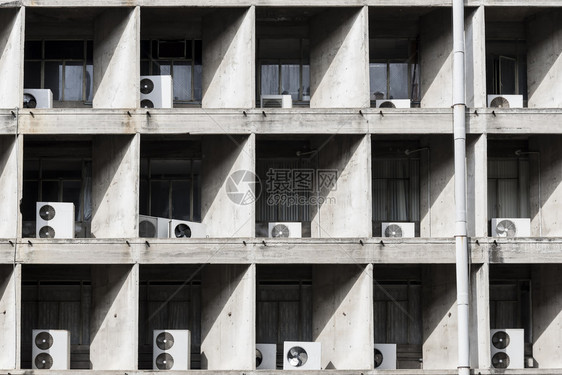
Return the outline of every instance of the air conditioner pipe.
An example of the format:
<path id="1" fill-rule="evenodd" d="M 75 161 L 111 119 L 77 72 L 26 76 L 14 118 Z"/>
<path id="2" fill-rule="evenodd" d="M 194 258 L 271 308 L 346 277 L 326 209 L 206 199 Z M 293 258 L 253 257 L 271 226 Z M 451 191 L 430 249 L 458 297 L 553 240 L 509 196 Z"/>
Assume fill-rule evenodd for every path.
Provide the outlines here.
<path id="1" fill-rule="evenodd" d="M 465 113 L 466 109 L 465 96 L 465 56 L 464 33 L 464 0 L 453 0 L 452 6 L 453 20 L 453 108 L 454 143 L 455 208 L 456 214 L 455 231 L 456 259 L 457 306 L 458 312 L 458 375 L 470 375 L 469 327 L 469 262 L 467 241 L 466 186 L 466 134 Z"/>

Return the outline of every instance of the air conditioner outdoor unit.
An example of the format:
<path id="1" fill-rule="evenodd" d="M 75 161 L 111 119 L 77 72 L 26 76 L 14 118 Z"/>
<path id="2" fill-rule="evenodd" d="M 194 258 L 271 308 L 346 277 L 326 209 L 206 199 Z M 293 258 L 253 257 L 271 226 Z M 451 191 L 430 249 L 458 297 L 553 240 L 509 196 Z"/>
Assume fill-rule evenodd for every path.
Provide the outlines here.
<path id="1" fill-rule="evenodd" d="M 206 225 L 201 223 L 179 220 L 172 219 L 170 222 L 170 227 L 169 232 L 170 238 L 207 238 L 206 229 Z"/>
<path id="2" fill-rule="evenodd" d="M 270 238 L 302 238 L 302 223 L 298 222 L 268 222 L 268 232 Z"/>
<path id="3" fill-rule="evenodd" d="M 493 368 L 504 369 L 520 369 L 524 368 L 524 329 L 491 329 L 491 360 Z"/>
<path id="4" fill-rule="evenodd" d="M 53 108 L 53 95 L 51 89 L 24 89 L 23 100 L 23 108 Z"/>
<path id="5" fill-rule="evenodd" d="M 42 330 L 34 329 L 32 332 L 32 369 L 66 370 L 70 369 L 70 332 L 66 330 Z"/>
<path id="6" fill-rule="evenodd" d="M 73 203 L 63 202 L 36 202 L 36 238 L 74 238 L 75 232 L 75 212 Z"/>
<path id="7" fill-rule="evenodd" d="M 487 98 L 488 107 L 493 108 L 523 108 L 523 95 L 488 95 Z"/>
<path id="8" fill-rule="evenodd" d="M 375 369 L 383 370 L 390 369 L 396 369 L 397 359 L 396 351 L 397 345 L 395 344 L 386 344 L 374 343 L 374 355 Z"/>
<path id="9" fill-rule="evenodd" d="M 530 237 L 530 218 L 492 218 L 491 223 L 492 237 Z"/>
<path id="10" fill-rule="evenodd" d="M 191 334 L 189 330 L 153 330 L 153 370 L 169 370 L 184 371 L 190 369 L 190 352 Z"/>
<path id="11" fill-rule="evenodd" d="M 376 108 L 410 108 L 411 106 L 411 100 L 409 99 L 390 99 L 386 100 L 376 100 L 375 102 Z"/>
<path id="12" fill-rule="evenodd" d="M 144 238 L 169 238 L 170 219 L 143 215 L 139 215 L 139 237 Z"/>
<path id="13" fill-rule="evenodd" d="M 277 345 L 273 344 L 257 343 L 256 346 L 256 369 L 260 370 L 265 369 L 276 370 L 276 349 Z"/>
<path id="14" fill-rule="evenodd" d="M 292 99 L 291 95 L 261 95 L 261 108 L 292 108 Z"/>
<path id="15" fill-rule="evenodd" d="M 382 237 L 415 237 L 415 222 L 382 222 Z"/>
<path id="16" fill-rule="evenodd" d="M 152 76 L 140 76 L 140 108 L 173 108 L 173 88 L 171 75 L 154 75 Z"/>
<path id="17" fill-rule="evenodd" d="M 283 370 L 321 370 L 321 343 L 317 342 L 301 342 L 287 341 L 284 342 L 283 365 Z"/>

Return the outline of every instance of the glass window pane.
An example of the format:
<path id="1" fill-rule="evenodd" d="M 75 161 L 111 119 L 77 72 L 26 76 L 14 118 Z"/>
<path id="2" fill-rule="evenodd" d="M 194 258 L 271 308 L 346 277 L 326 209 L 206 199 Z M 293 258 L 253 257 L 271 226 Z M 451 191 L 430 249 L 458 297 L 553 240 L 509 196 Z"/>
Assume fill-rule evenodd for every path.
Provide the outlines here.
<path id="1" fill-rule="evenodd" d="M 42 191 L 41 201 L 46 202 L 58 202 L 59 200 L 59 185 L 58 181 L 44 181 L 42 182 L 41 193 Z"/>
<path id="2" fill-rule="evenodd" d="M 370 63 L 369 67 L 370 75 L 370 84 L 371 100 L 378 100 L 387 98 L 387 63 Z"/>
<path id="3" fill-rule="evenodd" d="M 190 220 L 190 191 L 191 181 L 172 181 L 172 218 L 177 219 L 186 220 Z"/>
<path id="4" fill-rule="evenodd" d="M 140 45 L 140 55 L 141 59 L 148 59 L 150 56 L 150 41 L 148 40 L 141 40 Z"/>
<path id="5" fill-rule="evenodd" d="M 169 185 L 170 185 L 169 181 L 151 181 L 151 215 L 159 217 L 169 218 Z"/>
<path id="6" fill-rule="evenodd" d="M 153 69 L 152 74 L 155 75 L 170 75 L 171 73 L 171 62 L 169 61 L 160 60 L 158 61 L 154 61 L 153 64 Z"/>
<path id="7" fill-rule="evenodd" d="M 82 62 L 67 62 L 65 67 L 64 96 L 64 101 L 77 101 L 82 100 L 82 89 L 84 68 Z"/>
<path id="8" fill-rule="evenodd" d="M 86 60 L 90 62 L 93 61 L 93 42 L 92 40 L 88 40 L 86 44 L 87 44 L 86 51 Z"/>
<path id="9" fill-rule="evenodd" d="M 288 94 L 292 96 L 292 100 L 299 100 L 300 82 L 300 69 L 299 65 L 295 64 L 285 64 L 280 67 L 281 69 L 282 85 L 281 90 L 282 94 Z"/>
<path id="10" fill-rule="evenodd" d="M 23 185 L 22 208 L 22 220 L 26 221 L 27 220 L 34 221 L 36 217 L 36 203 L 39 199 L 38 192 L 38 182 L 34 181 L 25 181 Z"/>
<path id="11" fill-rule="evenodd" d="M 43 160 L 42 177 L 47 179 L 52 178 L 61 179 L 81 179 L 82 173 L 82 164 L 81 160 Z"/>
<path id="12" fill-rule="evenodd" d="M 24 58 L 27 59 L 41 59 L 42 57 L 42 41 L 25 41 L 24 48 Z"/>
<path id="13" fill-rule="evenodd" d="M 191 100 L 191 63 L 182 61 L 183 62 L 174 62 L 173 71 L 173 88 L 174 100 L 183 101 Z"/>
<path id="14" fill-rule="evenodd" d="M 84 41 L 45 41 L 45 59 L 84 59 Z"/>
<path id="15" fill-rule="evenodd" d="M 150 75 L 150 62 L 147 60 L 141 60 L 140 65 L 140 74 L 143 75 Z"/>
<path id="16" fill-rule="evenodd" d="M 190 160 L 172 160 L 174 159 L 159 160 L 155 160 L 151 160 L 151 174 L 152 178 L 161 178 L 173 176 L 180 177 L 185 177 L 187 178 L 190 174 Z"/>
<path id="17" fill-rule="evenodd" d="M 389 63 L 389 99 L 405 99 L 409 98 L 408 87 L 408 63 Z"/>
<path id="18" fill-rule="evenodd" d="M 80 181 L 63 181 L 63 196 L 62 200 L 65 202 L 70 202 L 74 203 L 75 207 L 75 221 L 81 221 L 82 211 L 83 207 L 81 206 L 81 202 L 80 198 L 82 182 Z"/>
<path id="19" fill-rule="evenodd" d="M 202 65 L 198 64 L 200 65 L 194 65 L 193 84 L 193 100 L 197 101 L 201 101 L 202 97 Z"/>
<path id="20" fill-rule="evenodd" d="M 62 91 L 62 76 L 63 66 L 61 60 L 56 62 L 45 62 L 44 75 L 44 88 L 51 89 L 53 96 L 53 100 L 61 100 L 60 94 Z"/>
<path id="21" fill-rule="evenodd" d="M 158 53 L 160 58 L 185 58 L 185 49 L 186 47 L 185 40 L 181 40 L 167 41 L 161 40 L 158 45 L 159 49 Z"/>
<path id="22" fill-rule="evenodd" d="M 144 179 L 141 179 L 140 182 L 139 204 L 139 213 L 143 215 L 148 215 L 149 213 L 149 195 L 148 180 Z"/>
<path id="23" fill-rule="evenodd" d="M 34 62 L 26 61 L 24 64 L 24 88 L 41 88 L 41 62 Z"/>
<path id="24" fill-rule="evenodd" d="M 279 68 L 276 64 L 274 65 L 261 65 L 261 73 L 260 77 L 261 81 L 261 91 L 260 91 L 262 95 L 266 95 L 279 94 Z"/>
<path id="25" fill-rule="evenodd" d="M 202 65 L 202 41 L 200 40 L 195 40 L 194 43 L 194 63 L 197 65 Z"/>
<path id="26" fill-rule="evenodd" d="M 310 66 L 308 65 L 303 65 L 302 68 L 302 78 L 303 96 L 302 100 L 310 100 Z"/>
<path id="27" fill-rule="evenodd" d="M 24 162 L 23 177 L 25 179 L 38 179 L 39 177 L 39 160 L 25 160 Z"/>
<path id="28" fill-rule="evenodd" d="M 86 78 L 85 82 L 86 94 L 86 101 L 91 102 L 93 99 L 93 66 L 92 64 L 88 64 L 87 66 L 86 64 Z"/>
<path id="29" fill-rule="evenodd" d="M 516 70 L 516 60 L 511 58 L 501 57 L 499 58 L 500 74 L 500 94 L 516 94 L 516 79 L 517 75 Z"/>

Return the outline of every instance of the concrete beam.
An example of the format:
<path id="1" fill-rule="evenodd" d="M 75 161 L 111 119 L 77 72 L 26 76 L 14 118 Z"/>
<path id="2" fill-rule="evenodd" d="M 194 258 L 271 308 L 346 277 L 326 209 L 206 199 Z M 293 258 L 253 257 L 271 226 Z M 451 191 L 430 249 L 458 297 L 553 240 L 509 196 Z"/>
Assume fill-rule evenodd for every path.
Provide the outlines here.
<path id="1" fill-rule="evenodd" d="M 138 218 L 139 206 L 138 195 L 140 164 L 140 134 L 135 136 L 119 135 L 100 135 L 94 136 L 92 144 L 92 205 L 93 211 L 91 229 L 92 237 L 101 238 L 113 238 L 134 237 L 138 236 Z"/>
<path id="2" fill-rule="evenodd" d="M 21 321 L 21 265 L 0 265 L 0 310 L 3 314 L 0 314 L 0 368 L 8 370 L 20 368 L 20 359 Z"/>
<path id="3" fill-rule="evenodd" d="M 139 265 L 95 265 L 91 266 L 92 286 L 92 310 L 90 318 L 90 359 L 92 366 L 92 370 L 136 370 L 138 363 L 138 350 L 139 282 Z"/>
<path id="4" fill-rule="evenodd" d="M 206 291 L 202 294 L 201 331 L 201 368 L 208 370 L 250 370 L 255 368 L 255 336 L 256 270 L 255 265 L 214 265 L 205 267 L 202 271 L 201 279 L 202 287 Z"/>
<path id="5" fill-rule="evenodd" d="M 312 328 L 314 341 L 322 343 L 322 369 L 352 369 L 361 370 L 374 368 L 373 344 L 374 340 L 373 315 L 373 272 L 372 265 L 361 266 L 355 265 L 318 265 L 313 267 L 313 278 L 312 282 L 313 294 L 313 317 Z"/>
<path id="6" fill-rule="evenodd" d="M 4 135 L 0 137 L 0 202 L 2 202 L 2 208 L 0 211 L 0 238 L 15 238 L 18 233 L 19 197 L 21 193 L 17 190 L 21 185 L 20 174 L 18 168 L 18 160 L 21 161 L 18 157 L 18 151 L 21 151 L 21 136 L 17 138 L 13 136 Z"/>
<path id="7" fill-rule="evenodd" d="M 23 56 L 25 8 L 0 8 L 0 83 L 0 108 L 14 108 L 22 106 L 23 96 Z"/>
<path id="8" fill-rule="evenodd" d="M 255 202 L 259 187 L 255 187 L 255 134 L 248 137 L 209 136 L 203 138 L 202 143 L 203 158 L 202 162 L 201 201 L 201 211 L 202 222 L 207 225 L 207 236 L 212 237 L 253 237 L 255 233 Z"/>
<path id="9" fill-rule="evenodd" d="M 533 108 L 562 108 L 562 25 L 560 21 L 562 17 L 562 9 L 549 9 L 531 17 L 527 26 L 527 70 L 528 92 L 528 107 Z"/>
<path id="10" fill-rule="evenodd" d="M 319 204 L 311 207 L 311 215 L 312 219 L 311 230 L 312 237 L 369 237 L 372 233 L 372 213 L 371 164 L 371 136 L 357 136 L 337 135 L 326 139 L 318 140 L 315 146 L 318 151 L 318 196 Z M 331 181 L 330 178 L 337 178 Z"/>
<path id="11" fill-rule="evenodd" d="M 139 78 L 140 74 L 140 10 L 138 6 L 134 8 L 108 9 L 97 16 L 94 22 L 94 84 L 93 108 L 138 108 L 140 104 Z"/>
<path id="12" fill-rule="evenodd" d="M 310 70 L 311 108 L 361 108 L 370 106 L 369 93 L 369 80 L 368 7 L 337 9 L 328 9 L 311 19 L 310 26 Z"/>
<path id="13" fill-rule="evenodd" d="M 202 108 L 250 108 L 255 107 L 255 48 L 256 44 L 255 29 L 255 6 L 244 9 L 217 9 L 203 19 L 203 68 L 202 85 L 203 93 Z"/>

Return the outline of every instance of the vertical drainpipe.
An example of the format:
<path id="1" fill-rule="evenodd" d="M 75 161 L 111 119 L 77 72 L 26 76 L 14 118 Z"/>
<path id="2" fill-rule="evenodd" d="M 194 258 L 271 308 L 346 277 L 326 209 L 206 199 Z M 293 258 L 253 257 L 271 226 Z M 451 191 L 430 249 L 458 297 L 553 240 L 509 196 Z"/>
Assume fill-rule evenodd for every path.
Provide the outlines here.
<path id="1" fill-rule="evenodd" d="M 467 232 L 466 199 L 466 167 L 465 160 L 466 156 L 465 93 L 465 56 L 464 33 L 464 0 L 453 0 L 453 107 L 455 182 L 455 207 L 456 213 L 455 217 L 456 269 L 458 324 L 458 375 L 468 375 L 470 371 L 469 332 L 469 288 Z"/>

